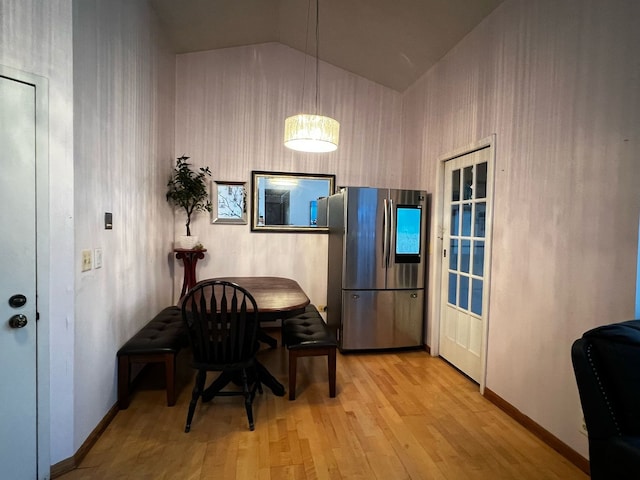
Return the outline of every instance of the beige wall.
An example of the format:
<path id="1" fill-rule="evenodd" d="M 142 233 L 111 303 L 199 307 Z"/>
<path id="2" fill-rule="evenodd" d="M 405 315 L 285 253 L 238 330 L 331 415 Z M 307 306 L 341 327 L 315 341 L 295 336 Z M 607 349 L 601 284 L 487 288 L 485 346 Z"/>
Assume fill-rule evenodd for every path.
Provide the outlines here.
<path id="1" fill-rule="evenodd" d="M 335 117 L 341 124 L 339 150 L 328 154 L 302 154 L 283 147 L 284 119 L 301 111 L 304 54 L 280 44 L 273 43 L 182 55 L 177 56 L 176 107 L 176 157 L 185 153 L 194 165 L 211 167 L 213 180 L 246 181 L 250 191 L 251 170 L 299 172 L 336 174 L 337 185 L 355 185 L 420 187 L 419 180 L 402 168 L 401 141 L 401 94 L 326 64 L 320 65 L 320 113 Z M 326 304 L 327 237 L 319 234 L 293 234 L 251 233 L 248 225 L 212 225 L 209 214 L 200 214 L 190 228 L 208 250 L 205 259 L 198 264 L 198 278 L 229 275 L 267 275 L 284 276 L 296 279 L 315 304 Z M 184 234 L 184 214 L 177 212 L 176 217 L 176 234 Z M 176 295 L 180 292 L 182 264 L 176 263 Z M 307 100 L 313 99 L 313 85 L 306 86 Z M 313 75 L 307 69 L 307 78 L 313 80 Z M 304 107 L 314 108 L 310 100 Z M 315 63 L 309 58 L 308 68 Z"/>
<path id="2" fill-rule="evenodd" d="M 640 145 L 640 63 L 638 54 L 640 3 L 632 1 L 518 1 L 505 2 L 404 95 L 404 159 L 417 167 L 428 190 L 434 191 L 438 159 L 448 153 L 496 133 L 495 200 L 489 324 L 487 387 L 586 457 L 587 441 L 578 431 L 582 416 L 570 360 L 570 343 L 590 327 L 633 318 L 640 191 L 640 166 L 637 159 Z M 437 320 L 437 312 L 432 312 L 428 331 Z M 438 282 L 431 269 L 431 284 Z M 431 262 L 440 261 L 436 251 Z M 432 243 L 436 241 L 432 224 Z"/>
<path id="3" fill-rule="evenodd" d="M 166 183 L 172 163 L 173 151 L 174 90 L 175 56 L 162 47 L 162 34 L 152 13 L 146 3 L 123 0 L 85 0 L 74 3 L 74 133 L 75 155 L 75 297 L 74 454 L 116 401 L 116 350 L 161 309 L 171 303 L 172 283 L 169 256 L 173 231 L 173 215 L 164 198 Z M 81 250 L 101 248 L 103 252 L 103 268 L 80 272 Z M 113 213 L 113 230 L 104 230 L 104 212 Z"/>

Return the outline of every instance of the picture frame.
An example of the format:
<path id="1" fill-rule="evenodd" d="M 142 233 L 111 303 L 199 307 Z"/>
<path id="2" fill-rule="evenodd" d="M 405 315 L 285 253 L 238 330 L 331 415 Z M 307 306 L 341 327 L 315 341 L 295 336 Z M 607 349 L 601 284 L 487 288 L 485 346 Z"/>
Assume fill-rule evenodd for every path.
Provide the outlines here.
<path id="1" fill-rule="evenodd" d="M 246 182 L 214 181 L 212 184 L 212 224 L 248 224 Z"/>

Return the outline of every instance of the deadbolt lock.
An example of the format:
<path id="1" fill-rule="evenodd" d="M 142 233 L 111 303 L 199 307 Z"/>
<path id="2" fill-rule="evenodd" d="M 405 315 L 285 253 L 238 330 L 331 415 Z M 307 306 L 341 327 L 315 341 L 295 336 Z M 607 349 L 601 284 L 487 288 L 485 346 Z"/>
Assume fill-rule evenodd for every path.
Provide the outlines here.
<path id="1" fill-rule="evenodd" d="M 20 294 L 16 294 L 16 295 L 11 296 L 9 300 L 9 305 L 13 308 L 19 308 L 25 305 L 27 301 L 27 299 L 24 295 Z"/>

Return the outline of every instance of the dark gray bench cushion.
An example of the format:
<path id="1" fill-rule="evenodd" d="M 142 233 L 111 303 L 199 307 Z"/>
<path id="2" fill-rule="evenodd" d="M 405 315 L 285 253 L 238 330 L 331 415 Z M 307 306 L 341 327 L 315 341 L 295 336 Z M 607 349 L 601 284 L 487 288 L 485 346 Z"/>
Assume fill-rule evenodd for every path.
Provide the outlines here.
<path id="1" fill-rule="evenodd" d="M 171 306 L 164 309 L 158 314 L 119 349 L 117 356 L 128 355 L 178 352 L 182 348 L 186 346 L 188 341 L 186 329 L 183 323 L 179 307 L 175 306 Z"/>
<path id="2" fill-rule="evenodd" d="M 321 316 L 314 305 L 308 305 L 303 313 L 293 317 L 282 320 L 283 342 L 288 349 L 299 349 L 321 347 L 336 347 L 337 343 L 334 335 L 330 332 Z"/>

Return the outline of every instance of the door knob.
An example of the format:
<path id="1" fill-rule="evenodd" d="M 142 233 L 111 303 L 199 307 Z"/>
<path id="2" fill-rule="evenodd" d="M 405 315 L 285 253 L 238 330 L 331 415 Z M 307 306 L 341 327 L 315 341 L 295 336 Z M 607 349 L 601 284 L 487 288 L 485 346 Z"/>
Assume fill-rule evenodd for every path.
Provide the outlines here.
<path id="1" fill-rule="evenodd" d="M 9 320 L 9 324 L 11 328 L 22 328 L 26 326 L 28 322 L 27 316 L 20 314 L 12 316 Z"/>

